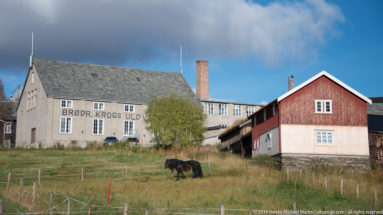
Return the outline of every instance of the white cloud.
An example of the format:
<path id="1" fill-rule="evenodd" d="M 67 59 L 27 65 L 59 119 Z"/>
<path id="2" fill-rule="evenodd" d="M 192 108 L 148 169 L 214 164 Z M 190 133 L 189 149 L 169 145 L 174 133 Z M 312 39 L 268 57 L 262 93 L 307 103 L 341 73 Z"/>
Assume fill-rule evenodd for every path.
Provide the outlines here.
<path id="1" fill-rule="evenodd" d="M 342 13 L 338 7 L 323 0 L 289 1 L 279 1 L 263 5 L 242 0 L 195 0 L 191 1 L 157 0 L 136 1 L 116 0 L 67 0 L 63 1 L 43 0 L 24 0 L 25 4 L 19 5 L 23 1 L 3 0 L 0 4 L 0 23 L 2 27 L 0 38 L 0 64 L 4 67 L 11 66 L 30 53 L 30 33 L 35 32 L 36 56 L 45 58 L 54 59 L 96 61 L 109 64 L 122 64 L 128 61 L 140 61 L 169 59 L 169 55 L 177 59 L 179 44 L 184 46 L 185 59 L 189 56 L 208 59 L 224 57 L 235 58 L 254 57 L 262 59 L 271 66 L 283 61 L 294 59 L 305 59 L 315 57 L 318 49 L 325 43 L 331 33 L 335 30 L 335 24 L 344 20 Z"/>

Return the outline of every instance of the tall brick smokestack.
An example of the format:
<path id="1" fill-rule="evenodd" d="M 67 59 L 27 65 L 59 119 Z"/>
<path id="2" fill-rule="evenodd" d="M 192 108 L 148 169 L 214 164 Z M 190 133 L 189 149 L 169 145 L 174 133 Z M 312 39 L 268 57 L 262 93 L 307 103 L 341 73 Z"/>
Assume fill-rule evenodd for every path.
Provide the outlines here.
<path id="1" fill-rule="evenodd" d="M 294 76 L 292 75 L 288 77 L 288 89 L 290 90 L 294 88 Z"/>
<path id="2" fill-rule="evenodd" d="M 196 96 L 199 98 L 203 98 L 208 99 L 209 97 L 209 86 L 208 67 L 208 61 L 202 60 L 197 60 L 196 63 Z"/>

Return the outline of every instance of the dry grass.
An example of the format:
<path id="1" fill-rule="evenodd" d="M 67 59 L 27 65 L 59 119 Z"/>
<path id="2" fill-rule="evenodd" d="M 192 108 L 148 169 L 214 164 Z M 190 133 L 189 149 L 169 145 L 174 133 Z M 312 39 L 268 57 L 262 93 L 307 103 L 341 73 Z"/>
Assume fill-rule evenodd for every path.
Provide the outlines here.
<path id="1" fill-rule="evenodd" d="M 55 192 L 54 199 L 54 205 L 60 210 L 66 211 L 66 195 L 91 205 L 106 205 L 109 178 L 112 180 L 110 203 L 110 207 L 122 207 L 126 201 L 133 213 L 142 213 L 142 211 L 134 211 L 133 208 L 173 208 L 174 210 L 182 208 L 193 208 L 193 212 L 204 212 L 204 208 L 219 208 L 222 203 L 228 208 L 258 209 L 275 210 L 292 209 L 292 203 L 296 200 L 298 209 L 367 209 L 372 208 L 379 209 L 383 208 L 382 202 L 374 205 L 373 185 L 378 186 L 378 196 L 383 199 L 382 176 L 382 171 L 363 173 L 352 173 L 340 171 L 336 169 L 319 172 L 315 172 L 314 186 L 312 186 L 312 171 L 303 171 L 301 180 L 298 171 L 289 171 L 290 180 L 286 180 L 286 172 L 275 169 L 267 165 L 261 165 L 253 161 L 246 160 L 228 153 L 219 153 L 215 147 L 208 147 L 201 149 L 191 149 L 182 153 L 174 151 L 168 152 L 137 148 L 121 149 L 75 150 L 24 150 L 0 151 L 0 181 L 6 181 L 6 174 L 8 169 L 12 170 L 12 185 L 7 198 L 17 201 L 19 194 L 19 178 L 21 174 L 25 177 L 23 197 L 20 203 L 30 210 L 41 211 L 48 209 L 49 193 L 43 187 L 37 186 L 37 197 L 35 207 L 31 203 L 32 181 L 37 179 L 37 168 L 41 168 L 42 172 L 41 184 Z M 201 162 L 205 177 L 201 179 L 191 179 L 191 173 L 186 173 L 187 178 L 176 182 L 170 171 L 164 169 L 163 163 L 166 158 L 195 159 Z M 89 206 L 72 201 L 72 210 L 87 210 Z M 339 177 L 344 176 L 344 195 L 340 196 Z M 356 200 L 355 192 L 356 182 L 360 182 L 360 200 Z M 80 174 L 81 164 L 85 168 L 85 181 L 81 183 Z M 94 207 L 93 210 L 113 210 L 122 211 L 120 209 Z M 0 193 L 5 197 L 5 184 L 0 184 Z M 328 177 L 328 189 L 324 190 L 324 175 Z M 125 180 L 126 164 L 128 168 L 128 181 Z M 61 175 L 76 174 L 69 176 Z"/>

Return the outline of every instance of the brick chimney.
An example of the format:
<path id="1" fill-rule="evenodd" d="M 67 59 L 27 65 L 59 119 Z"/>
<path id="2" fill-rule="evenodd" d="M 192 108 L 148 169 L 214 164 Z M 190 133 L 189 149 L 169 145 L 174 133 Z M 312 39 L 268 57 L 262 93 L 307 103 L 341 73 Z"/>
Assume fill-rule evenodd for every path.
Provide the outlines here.
<path id="1" fill-rule="evenodd" d="M 208 61 L 202 60 L 197 60 L 196 63 L 196 96 L 199 98 L 203 98 L 208 99 L 209 97 L 209 87 L 208 68 Z"/>
<path id="2" fill-rule="evenodd" d="M 288 77 L 288 89 L 290 90 L 294 88 L 294 76 L 292 75 Z"/>

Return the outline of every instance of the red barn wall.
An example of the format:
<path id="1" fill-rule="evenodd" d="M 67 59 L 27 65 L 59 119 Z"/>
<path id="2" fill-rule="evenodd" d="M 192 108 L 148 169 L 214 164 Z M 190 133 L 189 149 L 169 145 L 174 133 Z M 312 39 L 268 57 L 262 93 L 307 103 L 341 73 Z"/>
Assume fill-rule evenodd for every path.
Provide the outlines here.
<path id="1" fill-rule="evenodd" d="M 296 124 L 319 125 L 358 126 L 367 126 L 367 107 L 366 102 L 348 91 L 336 83 L 324 76 L 322 76 L 280 102 L 279 106 L 280 122 L 282 124 Z M 315 101 L 316 99 L 332 100 L 332 114 L 320 113 L 315 113 Z"/>

